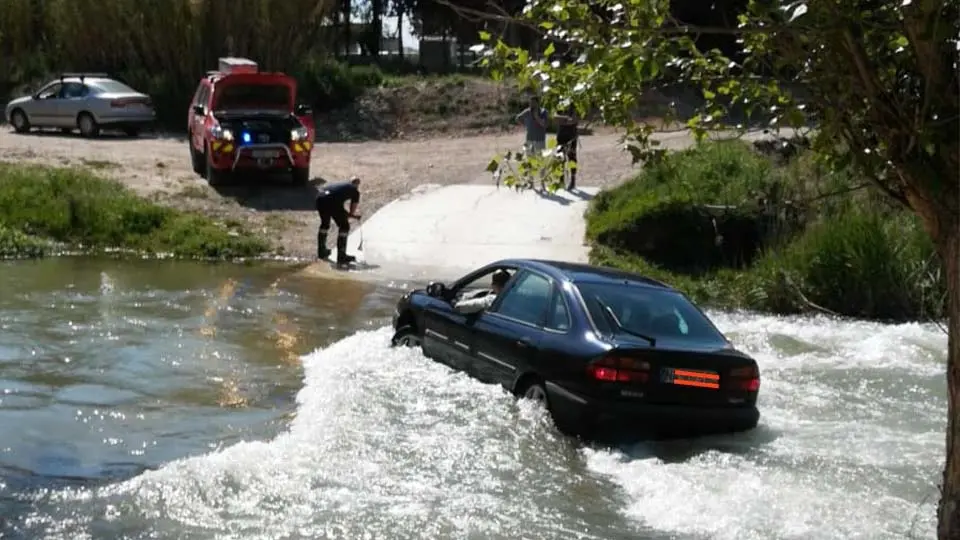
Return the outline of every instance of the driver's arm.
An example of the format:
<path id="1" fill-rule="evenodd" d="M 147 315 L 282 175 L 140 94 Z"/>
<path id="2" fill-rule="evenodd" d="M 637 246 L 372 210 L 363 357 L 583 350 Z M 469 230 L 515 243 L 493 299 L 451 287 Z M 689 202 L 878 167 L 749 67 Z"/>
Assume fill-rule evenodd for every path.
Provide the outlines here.
<path id="1" fill-rule="evenodd" d="M 459 301 L 453 306 L 456 311 L 460 313 L 474 313 L 482 311 L 489 308 L 492 305 L 496 298 L 496 294 L 491 293 L 481 297 L 477 298 Z"/>

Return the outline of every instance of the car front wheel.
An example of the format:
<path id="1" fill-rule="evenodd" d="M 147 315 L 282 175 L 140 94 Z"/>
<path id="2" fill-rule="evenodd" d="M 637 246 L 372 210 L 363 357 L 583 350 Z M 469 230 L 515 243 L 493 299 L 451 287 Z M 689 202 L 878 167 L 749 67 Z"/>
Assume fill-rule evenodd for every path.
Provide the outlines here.
<path id="1" fill-rule="evenodd" d="M 391 340 L 391 346 L 396 347 L 400 346 L 405 347 L 420 347 L 421 343 L 420 337 L 413 326 L 406 325 L 398 329 Z"/>
<path id="2" fill-rule="evenodd" d="M 15 109 L 11 114 L 10 120 L 12 125 L 17 133 L 25 133 L 29 131 L 31 126 L 24 112 L 20 109 Z"/>

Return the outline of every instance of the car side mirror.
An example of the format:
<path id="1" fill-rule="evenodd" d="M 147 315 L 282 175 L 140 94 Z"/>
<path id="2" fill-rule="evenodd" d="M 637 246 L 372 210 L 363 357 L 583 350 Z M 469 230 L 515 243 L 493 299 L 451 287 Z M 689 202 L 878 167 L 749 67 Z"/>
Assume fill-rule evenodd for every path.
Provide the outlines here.
<path id="1" fill-rule="evenodd" d="M 204 105 L 199 104 L 193 106 L 193 110 L 195 114 L 201 116 L 205 115 L 205 109 Z"/>
<path id="2" fill-rule="evenodd" d="M 444 284 L 440 282 L 430 282 L 426 288 L 426 292 L 429 296 L 437 298 L 445 298 L 447 290 Z"/>
<path id="3" fill-rule="evenodd" d="M 295 107 L 294 111 L 297 116 L 306 116 L 312 114 L 312 109 L 309 105 L 303 104 L 299 104 Z"/>

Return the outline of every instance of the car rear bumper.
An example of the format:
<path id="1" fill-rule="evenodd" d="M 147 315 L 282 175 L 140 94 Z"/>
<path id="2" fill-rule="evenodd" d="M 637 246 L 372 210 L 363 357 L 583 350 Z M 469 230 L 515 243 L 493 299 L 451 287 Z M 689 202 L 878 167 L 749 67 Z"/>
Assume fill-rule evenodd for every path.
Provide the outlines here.
<path id="1" fill-rule="evenodd" d="M 151 115 L 126 115 L 106 116 L 100 117 L 97 121 L 102 126 L 126 126 L 148 126 L 153 124 L 156 120 L 155 115 Z"/>
<path id="2" fill-rule="evenodd" d="M 648 404 L 633 402 L 599 400 L 579 395 L 549 381 L 546 385 L 551 411 L 560 426 L 584 434 L 622 438 L 657 436 L 690 436 L 743 431 L 755 428 L 760 416 L 759 409 L 751 405 L 740 407 L 715 407 Z"/>

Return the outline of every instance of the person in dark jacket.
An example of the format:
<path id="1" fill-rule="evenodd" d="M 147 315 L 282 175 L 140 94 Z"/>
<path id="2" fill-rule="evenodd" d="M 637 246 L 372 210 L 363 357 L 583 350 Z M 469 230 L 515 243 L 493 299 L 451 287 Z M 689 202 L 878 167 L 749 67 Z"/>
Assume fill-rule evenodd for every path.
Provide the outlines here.
<path id="1" fill-rule="evenodd" d="M 574 165 L 570 170 L 570 182 L 567 188 L 570 192 L 576 189 L 577 161 L 577 153 L 579 140 L 578 125 L 578 120 L 575 107 L 571 105 L 562 115 L 557 115 L 558 126 L 556 135 L 557 145 L 561 147 L 568 161 Z"/>
<path id="2" fill-rule="evenodd" d="M 360 201 L 360 193 L 359 189 L 360 181 L 359 177 L 354 177 L 348 182 L 342 182 L 324 185 L 320 187 L 316 200 L 316 209 L 321 219 L 317 239 L 318 259 L 326 259 L 332 252 L 325 246 L 330 227 L 331 220 L 335 222 L 338 228 L 337 243 L 337 264 L 347 264 L 356 260 L 356 258 L 347 254 L 347 241 L 350 229 L 349 218 L 360 219 L 357 209 Z M 349 210 L 344 209 L 344 205 L 348 200 L 350 204 Z"/>

